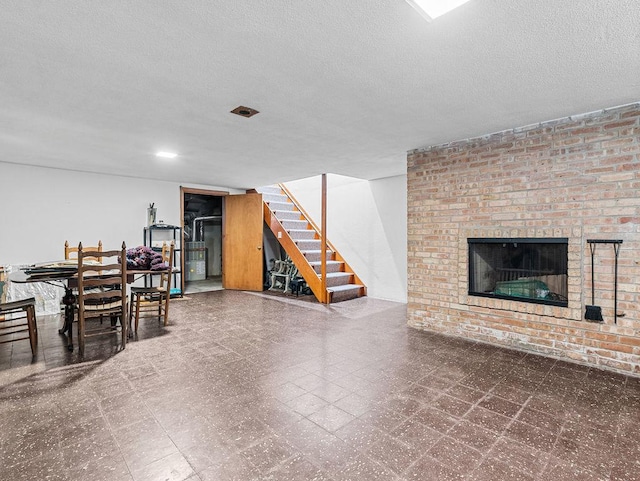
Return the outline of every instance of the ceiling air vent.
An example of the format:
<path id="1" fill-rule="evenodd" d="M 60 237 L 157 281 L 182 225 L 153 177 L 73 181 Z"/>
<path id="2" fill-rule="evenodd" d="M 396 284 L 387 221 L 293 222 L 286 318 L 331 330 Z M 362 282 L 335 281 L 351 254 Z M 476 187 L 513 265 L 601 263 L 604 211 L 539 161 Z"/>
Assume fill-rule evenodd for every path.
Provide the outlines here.
<path id="1" fill-rule="evenodd" d="M 231 113 L 233 113 L 244 117 L 249 118 L 258 113 L 260 113 L 256 110 L 248 107 L 240 106 L 231 111 Z"/>

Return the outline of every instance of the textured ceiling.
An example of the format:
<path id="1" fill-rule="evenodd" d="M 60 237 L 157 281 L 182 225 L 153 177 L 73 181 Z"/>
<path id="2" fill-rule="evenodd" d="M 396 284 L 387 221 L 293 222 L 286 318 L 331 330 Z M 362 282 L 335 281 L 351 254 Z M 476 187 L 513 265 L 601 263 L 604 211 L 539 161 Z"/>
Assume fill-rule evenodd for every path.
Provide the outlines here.
<path id="1" fill-rule="evenodd" d="M 113 170 L 121 174 L 190 183 L 246 188 L 328 172 L 369 179 L 405 173 L 407 150 L 638 101 L 640 97 L 640 2 L 636 0 L 508 1 L 474 0 L 429 24 L 404 0 L 345 1 L 211 0 L 60 1 L 0 0 L 0 161 L 94 172 Z M 250 119 L 228 113 L 241 104 L 261 111 Z M 154 151 L 175 150 L 181 155 L 173 162 L 154 158 Z"/>

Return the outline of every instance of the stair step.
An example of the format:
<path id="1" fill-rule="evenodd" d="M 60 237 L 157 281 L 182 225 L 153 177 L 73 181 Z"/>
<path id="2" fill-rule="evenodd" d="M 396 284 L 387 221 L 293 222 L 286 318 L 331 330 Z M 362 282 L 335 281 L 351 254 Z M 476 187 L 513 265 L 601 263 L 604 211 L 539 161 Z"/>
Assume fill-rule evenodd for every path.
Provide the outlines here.
<path id="1" fill-rule="evenodd" d="M 301 250 L 301 253 L 306 257 L 308 262 L 310 262 L 310 263 L 315 261 L 320 262 L 321 258 L 321 251 L 319 250 Z M 333 259 L 332 258 L 335 252 L 327 250 L 329 251 L 326 251 L 326 256 L 327 260 Z"/>
<path id="2" fill-rule="evenodd" d="M 316 250 L 320 251 L 321 241 L 322 240 L 316 239 L 303 239 L 299 240 L 295 240 L 297 245 L 299 250 Z"/>
<path id="3" fill-rule="evenodd" d="M 269 206 L 272 211 L 293 211 L 295 207 L 293 203 L 284 201 L 286 202 L 268 202 Z"/>
<path id="4" fill-rule="evenodd" d="M 256 191 L 263 194 L 281 194 L 281 190 L 279 186 L 275 185 L 270 185 L 272 186 L 265 186 L 257 188 Z"/>
<path id="5" fill-rule="evenodd" d="M 363 287 L 363 285 L 357 284 L 345 284 L 347 285 L 342 285 L 329 288 L 327 289 L 330 291 L 335 293 L 336 292 L 342 292 L 347 291 L 353 289 L 359 289 Z"/>
<path id="6" fill-rule="evenodd" d="M 283 220 L 300 220 L 301 215 L 299 211 L 287 210 L 274 210 L 272 207 L 272 211 L 278 220 L 282 221 Z"/>
<path id="7" fill-rule="evenodd" d="M 326 280 L 326 284 L 328 289 L 333 288 L 340 287 L 344 285 L 348 285 L 351 284 L 353 278 L 353 274 L 346 272 L 333 272 L 327 273 Z"/>
<path id="8" fill-rule="evenodd" d="M 349 284 L 328 288 L 327 291 L 331 293 L 331 302 L 339 302 L 354 299 L 360 296 L 361 289 L 365 286 L 355 284 Z"/>
<path id="9" fill-rule="evenodd" d="M 272 203 L 287 203 L 289 198 L 285 195 L 273 193 L 263 193 L 262 196 L 263 201 L 271 204 Z"/>
<path id="10" fill-rule="evenodd" d="M 297 240 L 307 240 L 314 239 L 316 234 L 315 230 L 307 229 L 287 229 L 292 239 Z"/>
<path id="11" fill-rule="evenodd" d="M 302 220 L 296 219 L 297 220 L 287 219 L 281 219 L 281 223 L 286 230 L 308 230 L 307 227 L 310 224 L 306 220 Z M 316 231 L 311 231 L 314 232 Z"/>
<path id="12" fill-rule="evenodd" d="M 343 269 L 344 262 L 332 260 L 326 260 L 326 267 L 327 273 L 336 272 L 341 272 Z M 308 262 L 314 269 L 317 274 L 321 274 L 321 262 L 319 259 L 318 261 Z"/>

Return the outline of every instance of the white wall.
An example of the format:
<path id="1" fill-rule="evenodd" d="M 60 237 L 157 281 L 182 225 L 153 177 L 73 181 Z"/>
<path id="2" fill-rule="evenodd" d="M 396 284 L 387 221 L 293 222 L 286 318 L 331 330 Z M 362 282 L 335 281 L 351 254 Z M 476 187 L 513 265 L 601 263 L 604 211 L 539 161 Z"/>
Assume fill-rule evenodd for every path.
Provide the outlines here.
<path id="1" fill-rule="evenodd" d="M 146 210 L 150 203 L 155 203 L 159 220 L 163 220 L 165 224 L 181 225 L 180 212 L 180 184 L 106 175 L 75 172 L 56 169 L 25 166 L 0 162 L 0 265 L 26 264 L 63 259 L 65 239 L 76 246 L 79 241 L 92 245 L 101 239 L 105 249 L 118 248 L 124 240 L 128 248 L 143 244 L 143 229 L 146 225 Z M 236 193 L 240 191 L 217 186 L 190 185 L 183 186 Z"/>
<path id="2" fill-rule="evenodd" d="M 367 286 L 369 296 L 402 302 L 407 302 L 407 192 L 405 175 L 369 181 L 336 175 L 327 174 L 327 237 Z M 286 185 L 318 226 L 321 221 L 321 176 L 286 183 Z"/>
<path id="3" fill-rule="evenodd" d="M 80 241 L 92 244 L 101 239 L 105 248 L 119 247 L 124 240 L 129 248 L 143 243 L 143 228 L 146 224 L 146 209 L 152 201 L 158 209 L 158 218 L 167 224 L 180 225 L 180 184 L 18 165 L 0 162 L 0 265 L 27 264 L 55 260 L 63 258 L 65 239 L 74 244 Z M 328 237 L 366 284 L 369 296 L 403 302 L 407 300 L 406 175 L 371 181 L 329 174 L 328 179 Z M 316 222 L 320 224 L 320 203 L 321 181 L 319 176 L 286 184 Z M 235 193 L 243 192 L 223 187 L 188 184 L 183 186 Z"/>

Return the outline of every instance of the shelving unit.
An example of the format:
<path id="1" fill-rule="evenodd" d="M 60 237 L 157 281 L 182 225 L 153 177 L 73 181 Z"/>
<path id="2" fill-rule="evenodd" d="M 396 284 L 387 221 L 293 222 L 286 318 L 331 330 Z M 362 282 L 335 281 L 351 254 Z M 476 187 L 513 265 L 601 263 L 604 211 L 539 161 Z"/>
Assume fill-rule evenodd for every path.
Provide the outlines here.
<path id="1" fill-rule="evenodd" d="M 173 241 L 175 246 L 173 264 L 174 268 L 171 291 L 171 297 L 180 297 L 183 295 L 181 266 L 182 254 L 181 244 L 182 236 L 182 228 L 172 225 L 157 224 L 144 228 L 144 237 L 143 241 L 144 245 L 160 252 L 164 243 L 169 243 Z M 153 286 L 153 276 L 145 276 L 145 287 L 149 287 Z"/>

